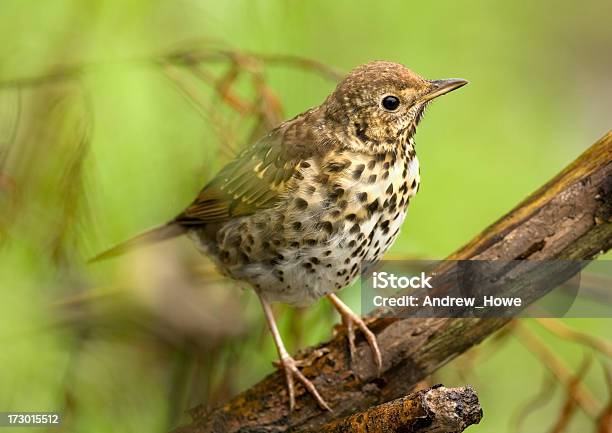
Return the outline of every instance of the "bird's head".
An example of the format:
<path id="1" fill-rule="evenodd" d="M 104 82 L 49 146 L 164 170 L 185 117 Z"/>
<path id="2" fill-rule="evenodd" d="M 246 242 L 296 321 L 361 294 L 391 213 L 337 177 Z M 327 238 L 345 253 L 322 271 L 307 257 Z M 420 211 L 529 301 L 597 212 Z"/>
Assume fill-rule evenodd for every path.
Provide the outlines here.
<path id="1" fill-rule="evenodd" d="M 347 137 L 346 145 L 354 150 L 370 153 L 393 151 L 413 135 L 427 105 L 433 99 L 467 84 L 464 79 L 426 80 L 404 66 L 396 63 L 381 61 L 376 61 L 359 66 L 349 73 L 328 98 L 324 104 L 326 116 L 333 119 L 336 126 L 336 134 Z"/>

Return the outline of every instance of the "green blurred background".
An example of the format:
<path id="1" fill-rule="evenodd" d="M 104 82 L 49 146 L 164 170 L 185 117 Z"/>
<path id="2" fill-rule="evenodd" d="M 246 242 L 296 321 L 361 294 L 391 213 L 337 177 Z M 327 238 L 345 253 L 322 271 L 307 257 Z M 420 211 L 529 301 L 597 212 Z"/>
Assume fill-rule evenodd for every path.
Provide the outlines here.
<path id="1" fill-rule="evenodd" d="M 91 255 L 177 214 L 234 150 L 230 143 L 246 144 L 258 121 L 251 116 L 238 114 L 201 82 L 182 71 L 181 79 L 200 92 L 206 108 L 196 107 L 152 59 L 174 50 L 219 48 L 275 55 L 287 54 L 310 58 L 343 71 L 373 59 L 401 62 L 427 78 L 465 77 L 470 85 L 432 104 L 415 138 L 422 167 L 422 185 L 400 237 L 390 253 L 395 256 L 441 258 L 455 250 L 565 166 L 610 129 L 612 108 L 612 3 L 608 1 L 384 1 L 264 1 L 130 0 L 116 1 L 4 0 L 0 1 L 0 263 L 0 411 L 55 410 L 65 414 L 64 431 L 164 432 L 188 419 L 183 411 L 201 401 L 213 405 L 271 373 L 275 352 L 254 297 L 239 285 L 218 279 L 185 239 L 89 267 L 85 262 Z M 562 410 L 565 395 L 536 356 L 511 334 L 500 343 L 490 342 L 444 367 L 430 382 L 441 381 L 448 386 L 471 384 L 478 390 L 485 419 L 469 432 L 549 431 Z M 282 105 L 285 119 L 321 102 L 334 87 L 334 81 L 309 68 L 261 63 L 263 77 Z M 325 301 L 305 312 L 278 308 L 283 333 L 291 350 L 327 339 L 337 319 Z M 583 346 L 557 338 L 532 321 L 524 322 L 573 372 L 586 352 Z M 600 363 L 610 367 L 609 359 L 599 355 L 583 381 L 601 408 L 609 398 Z M 612 338 L 610 319 L 578 319 L 564 322 L 599 338 Z M 591 431 L 594 423 L 579 409 L 567 431 Z M 239 76 L 235 91 L 245 99 L 254 98 L 249 74 Z M 520 409 L 542 390 L 550 398 L 528 415 Z M 344 291 L 343 298 L 358 310 L 360 290 L 355 286 Z M 48 75 L 67 65 L 87 65 L 56 80 Z M 211 76 L 222 76 L 229 68 L 222 60 L 209 67 Z M 33 83 L 22 79 L 48 76 Z"/>

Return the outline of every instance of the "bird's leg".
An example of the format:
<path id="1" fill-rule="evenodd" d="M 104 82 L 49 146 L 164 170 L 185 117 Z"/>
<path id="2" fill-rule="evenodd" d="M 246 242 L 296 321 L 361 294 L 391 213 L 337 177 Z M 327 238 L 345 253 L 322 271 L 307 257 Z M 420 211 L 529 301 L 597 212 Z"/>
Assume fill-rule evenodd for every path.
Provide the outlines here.
<path id="1" fill-rule="evenodd" d="M 353 359 L 356 351 L 355 344 L 355 338 L 354 325 L 356 325 L 363 333 L 372 350 L 373 359 L 377 367 L 378 373 L 380 375 L 382 371 L 382 356 L 375 335 L 367 326 L 363 319 L 353 312 L 339 297 L 334 294 L 328 294 L 327 296 L 341 316 L 342 320 L 346 327 L 351 357 Z"/>
<path id="2" fill-rule="evenodd" d="M 299 380 L 315 399 L 322 408 L 331 412 L 332 410 L 321 396 L 311 381 L 304 376 L 302 372 L 298 369 L 296 362 L 288 353 L 284 345 L 278 329 L 276 323 L 270 304 L 262 295 L 258 293 L 259 298 L 270 330 L 272 334 L 279 356 L 279 361 L 285 373 L 287 384 L 289 399 L 290 410 L 294 410 L 295 404 L 294 375 Z"/>

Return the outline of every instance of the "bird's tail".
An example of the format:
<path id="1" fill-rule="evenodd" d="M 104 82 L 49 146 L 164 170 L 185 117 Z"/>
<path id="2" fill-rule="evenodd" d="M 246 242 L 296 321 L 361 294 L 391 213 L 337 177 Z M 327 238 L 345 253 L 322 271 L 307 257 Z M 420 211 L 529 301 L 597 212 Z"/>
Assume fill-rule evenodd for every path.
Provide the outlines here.
<path id="1" fill-rule="evenodd" d="M 121 255 L 134 248 L 159 242 L 165 240 L 176 237 L 185 233 L 187 229 L 175 222 L 171 222 L 166 224 L 146 231 L 101 253 L 89 260 L 90 263 Z"/>

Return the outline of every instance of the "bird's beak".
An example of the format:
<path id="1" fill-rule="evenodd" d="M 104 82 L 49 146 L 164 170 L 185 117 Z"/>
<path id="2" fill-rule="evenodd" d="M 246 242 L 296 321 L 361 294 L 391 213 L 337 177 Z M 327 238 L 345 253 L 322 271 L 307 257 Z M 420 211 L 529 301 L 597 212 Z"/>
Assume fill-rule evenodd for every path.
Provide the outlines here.
<path id="1" fill-rule="evenodd" d="M 469 82 L 467 80 L 456 78 L 451 79 L 433 80 L 429 81 L 430 87 L 421 98 L 419 101 L 421 103 L 426 102 L 445 94 L 461 87 L 467 84 Z"/>

